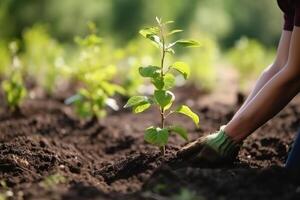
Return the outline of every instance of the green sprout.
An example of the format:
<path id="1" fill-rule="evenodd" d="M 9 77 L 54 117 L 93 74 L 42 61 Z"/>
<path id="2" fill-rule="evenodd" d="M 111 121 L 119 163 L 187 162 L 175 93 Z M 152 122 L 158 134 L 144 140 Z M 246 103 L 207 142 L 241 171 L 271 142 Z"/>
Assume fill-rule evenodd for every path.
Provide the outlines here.
<path id="1" fill-rule="evenodd" d="M 20 61 L 17 55 L 18 47 L 18 46 L 17 42 L 11 42 L 9 46 L 10 51 L 12 56 L 12 62 L 10 71 L 8 77 L 7 75 L 7 79 L 2 82 L 2 88 L 5 95 L 6 102 L 10 111 L 12 112 L 16 112 L 20 111 L 20 105 L 26 96 L 27 95 L 27 91 L 24 85 L 23 80 Z"/>
<path id="2" fill-rule="evenodd" d="M 87 37 L 83 38 L 78 37 L 75 39 L 78 44 L 80 49 L 79 55 L 75 62 L 74 66 L 70 69 L 72 77 L 83 85 L 80 89 L 78 89 L 77 93 L 69 98 L 64 102 L 67 104 L 74 104 L 76 112 L 80 117 L 93 117 L 100 118 L 106 116 L 106 105 L 114 110 L 119 110 L 118 106 L 115 100 L 111 97 L 118 93 L 124 93 L 124 89 L 120 86 L 112 81 L 117 71 L 115 66 L 111 65 L 105 65 L 100 55 L 100 47 L 103 39 L 96 35 L 96 28 L 94 24 L 90 23 L 89 25 L 90 33 Z"/>
<path id="3" fill-rule="evenodd" d="M 165 123 L 167 118 L 171 115 L 177 113 L 182 114 L 192 119 L 197 127 L 199 123 L 199 117 L 186 105 L 182 105 L 172 110 L 172 105 L 175 99 L 175 95 L 170 90 L 175 84 L 175 80 L 174 71 L 182 75 L 185 80 L 190 76 L 190 68 L 186 63 L 178 61 L 168 66 L 165 65 L 165 62 L 167 53 L 171 54 L 175 54 L 174 48 L 175 46 L 190 47 L 194 47 L 199 46 L 199 43 L 193 40 L 183 40 L 181 39 L 171 43 L 167 43 L 167 39 L 172 35 L 176 33 L 182 32 L 182 30 L 173 30 L 169 32 L 167 30 L 167 25 L 173 23 L 173 21 L 164 22 L 160 19 L 156 17 L 157 26 L 143 29 L 138 32 L 143 36 L 151 41 L 161 52 L 160 66 L 155 66 L 139 67 L 139 73 L 142 77 L 150 79 L 155 89 L 152 96 L 134 96 L 130 98 L 124 107 L 125 108 L 131 107 L 134 113 L 140 113 L 151 107 L 151 105 L 158 105 L 160 112 L 160 127 L 151 126 L 146 129 L 144 137 L 145 141 L 156 146 L 160 147 L 163 156 L 165 153 L 165 147 L 168 142 L 169 135 L 173 133 L 177 134 L 185 140 L 188 141 L 187 132 L 181 125 L 176 125 L 166 126 Z"/>

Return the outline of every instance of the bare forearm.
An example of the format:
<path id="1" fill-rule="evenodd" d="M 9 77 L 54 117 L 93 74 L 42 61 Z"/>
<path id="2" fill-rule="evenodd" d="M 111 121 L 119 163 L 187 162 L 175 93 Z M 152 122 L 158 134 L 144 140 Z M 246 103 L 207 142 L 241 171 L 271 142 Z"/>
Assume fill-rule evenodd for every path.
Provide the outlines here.
<path id="1" fill-rule="evenodd" d="M 257 94 L 266 83 L 278 72 L 277 67 L 273 66 L 270 66 L 264 71 L 263 72 L 260 76 L 251 92 L 244 103 L 243 104 L 235 114 L 233 117 L 233 119 L 240 113 Z"/>
<path id="2" fill-rule="evenodd" d="M 266 84 L 239 114 L 227 124 L 225 130 L 228 135 L 233 137 L 235 140 L 240 141 L 246 137 L 270 119 L 282 109 L 298 92 L 300 87 L 300 83 L 299 78 L 290 72 L 288 68 L 284 68 Z"/>
<path id="3" fill-rule="evenodd" d="M 235 118 L 248 104 L 256 95 L 267 82 L 285 66 L 287 62 L 291 37 L 292 32 L 283 30 L 281 36 L 277 51 L 277 54 L 274 63 L 265 70 L 263 72 L 257 81 L 254 88 L 251 92 L 242 106 L 234 116 L 233 118 Z"/>

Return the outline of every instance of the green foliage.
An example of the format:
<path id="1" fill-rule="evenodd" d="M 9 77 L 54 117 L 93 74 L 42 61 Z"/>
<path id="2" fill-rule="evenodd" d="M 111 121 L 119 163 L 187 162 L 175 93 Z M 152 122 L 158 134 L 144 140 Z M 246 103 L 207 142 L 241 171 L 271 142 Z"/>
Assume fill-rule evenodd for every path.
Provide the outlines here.
<path id="1" fill-rule="evenodd" d="M 195 30 L 199 29 L 204 30 L 209 34 L 221 41 L 223 45 L 230 46 L 239 38 L 243 35 L 260 40 L 264 44 L 275 45 L 281 31 L 280 27 L 282 15 L 275 1 L 261 0 L 259 4 L 255 1 L 241 0 L 236 4 L 236 0 L 227 0 L 223 1 L 217 0 L 191 0 L 187 1 L 177 0 L 154 0 L 150 1 L 128 0 L 116 0 L 112 1 L 102 0 L 88 0 L 84 1 L 76 0 L 55 0 L 47 1 L 43 0 L 39 1 L 33 0 L 20 1 L 12 0 L 1 0 L 0 7 L 0 27 L 6 27 L 0 31 L 0 38 L 7 40 L 11 38 L 19 37 L 27 26 L 32 24 L 49 22 L 49 29 L 52 35 L 64 42 L 71 42 L 75 35 L 83 35 L 86 31 L 86 22 L 91 20 L 96 22 L 102 34 L 112 35 L 118 42 L 125 42 L 135 37 L 135 34 L 141 25 L 148 22 L 158 13 L 165 18 L 169 18 L 176 19 L 176 25 L 182 27 L 186 30 Z M 190 27 L 191 24 L 197 25 L 196 29 Z"/>
<path id="2" fill-rule="evenodd" d="M 40 181 L 40 185 L 46 189 L 52 188 L 59 184 L 65 183 L 68 180 L 65 177 L 58 173 L 55 173 L 55 174 L 47 176 L 41 183 Z"/>
<path id="3" fill-rule="evenodd" d="M 14 71 L 16 72 L 12 72 L 9 78 L 2 83 L 2 88 L 4 92 L 6 97 L 6 101 L 11 111 L 12 110 L 13 111 L 17 109 L 20 105 L 26 96 L 27 93 L 25 88 L 24 85 L 21 73 Z"/>
<path id="4" fill-rule="evenodd" d="M 225 4 L 224 9 L 230 17 L 230 21 L 231 27 L 227 34 L 222 38 L 223 43 L 227 46 L 231 46 L 238 39 L 243 36 L 249 37 L 259 41 L 263 44 L 268 46 L 272 46 L 277 45 L 279 37 L 282 31 L 281 26 L 282 17 L 283 15 L 278 6 L 276 1 L 262 0 L 259 3 L 255 1 L 242 0 L 238 1 L 238 3 L 234 0 L 226 0 Z M 216 1 L 213 3 L 220 2 L 217 0 L 208 0 L 211 1 Z"/>
<path id="5" fill-rule="evenodd" d="M 125 108 L 131 107 L 133 108 L 133 112 L 135 113 L 139 113 L 144 111 L 148 109 L 148 107 L 149 109 L 152 103 L 152 100 L 147 97 L 143 96 L 134 96 L 130 98 L 124 107 Z"/>
<path id="6" fill-rule="evenodd" d="M 165 146 L 168 142 L 169 135 L 173 133 L 177 134 L 187 141 L 187 133 L 185 129 L 178 125 L 165 127 L 165 121 L 168 116 L 174 113 L 179 113 L 187 116 L 191 118 L 198 127 L 199 120 L 198 116 L 185 105 L 181 105 L 176 109 L 172 111 L 172 105 L 175 99 L 175 95 L 170 90 L 175 84 L 175 79 L 174 72 L 178 72 L 183 77 L 187 79 L 190 74 L 189 66 L 183 62 L 175 62 L 169 66 L 165 65 L 165 60 L 167 52 L 171 55 L 175 53 L 174 47 L 179 46 L 190 47 L 199 46 L 199 43 L 193 40 L 180 40 L 170 43 L 167 41 L 171 35 L 181 32 L 177 29 L 168 31 L 167 26 L 173 21 L 163 22 L 158 18 L 156 18 L 157 26 L 140 30 L 140 34 L 147 39 L 149 39 L 151 43 L 161 51 L 161 55 L 160 66 L 155 66 L 151 65 L 144 67 L 140 67 L 139 70 L 140 75 L 145 78 L 149 78 L 155 89 L 152 96 L 134 96 L 130 98 L 124 108 L 132 107 L 134 112 L 136 113 L 144 111 L 152 105 L 156 105 L 160 108 L 161 122 L 160 127 L 151 126 L 145 130 L 145 140 L 149 143 L 160 147 L 163 154 L 165 153 Z"/>
<path id="7" fill-rule="evenodd" d="M 175 69 L 182 74 L 185 79 L 189 79 L 188 78 L 190 75 L 190 69 L 188 65 L 186 63 L 182 62 L 175 62 L 175 63 L 171 65 L 171 68 Z"/>
<path id="8" fill-rule="evenodd" d="M 100 47 L 102 42 L 102 38 L 98 37 L 95 32 L 95 27 L 91 22 L 89 25 L 90 33 L 87 37 L 83 38 L 78 37 L 75 39 L 78 44 L 80 48 L 79 55 L 75 56 L 78 58 L 72 67 L 68 70 L 74 79 L 80 81 L 84 86 L 78 90 L 77 94 L 67 99 L 66 102 L 68 104 L 74 104 L 77 114 L 82 117 L 104 117 L 106 113 L 105 109 L 106 105 L 115 110 L 119 110 L 115 100 L 110 97 L 114 96 L 117 92 L 118 93 L 124 94 L 124 89 L 120 86 L 112 82 L 112 80 L 115 76 L 116 72 L 116 67 L 112 65 L 106 65 L 100 56 Z"/>
<path id="9" fill-rule="evenodd" d="M 169 131 L 174 132 L 176 134 L 177 134 L 185 140 L 188 141 L 187 131 L 181 126 L 179 125 L 173 125 L 175 126 L 170 126 L 169 129 Z"/>
<path id="10" fill-rule="evenodd" d="M 161 147 L 165 146 L 167 144 L 169 135 L 169 130 L 165 128 L 154 127 L 150 127 L 146 129 L 144 139 L 145 137 L 145 141 L 149 142 L 151 144 Z"/>
<path id="11" fill-rule="evenodd" d="M 10 55 L 9 51 L 8 46 L 6 43 L 2 42 L 0 42 L 0 61 L 1 59 L 0 66 L 0 77 L 3 76 L 7 75 L 8 69 L 9 71 L 10 59 Z"/>
<path id="12" fill-rule="evenodd" d="M 69 59 L 75 57 L 74 62 L 78 60 L 77 56 L 78 47 L 71 44 L 75 35 L 86 35 L 86 22 L 91 20 L 95 22 L 106 39 L 101 46 L 101 55 L 102 63 L 115 63 L 119 75 L 117 80 L 124 88 L 127 96 L 135 95 L 140 92 L 149 93 L 149 88 L 142 83 L 146 83 L 137 70 L 140 66 L 159 65 L 152 60 L 156 55 L 150 45 L 141 43 L 136 33 L 141 24 L 147 23 L 158 13 L 165 18 L 172 18 L 176 20 L 175 26 L 184 28 L 185 34 L 200 41 L 201 47 L 191 51 L 174 48 L 178 57 L 189 64 L 193 73 L 190 75 L 189 82 L 207 91 L 212 90 L 217 82 L 215 61 L 219 43 L 225 50 L 243 35 L 257 39 L 264 45 L 276 45 L 281 31 L 280 26 L 282 14 L 274 1 L 263 0 L 259 3 L 246 0 L 242 0 L 237 3 L 233 0 L 220 1 L 216 0 L 192 0 L 187 3 L 181 0 L 157 0 L 141 2 L 137 0 L 119 0 L 115 1 L 95 0 L 88 0 L 84 2 L 77 0 L 64 0 L 38 1 L 32 0 L 22 1 L 2 0 L 0 4 L 0 27 L 6 27 L 0 31 L 0 76 L 8 73 L 9 53 L 6 43 L 13 38 L 23 39 L 20 57 L 24 64 L 26 74 L 28 79 L 35 78 L 39 84 L 49 93 L 53 93 L 54 89 L 61 89 L 66 83 L 61 70 L 66 70 L 64 63 L 71 63 Z M 185 42 L 177 37 L 182 30 L 178 29 L 172 29 L 165 35 L 169 37 L 174 36 L 174 42 L 169 44 L 177 46 L 187 44 L 192 45 L 192 41 Z M 152 33 L 158 31 L 150 28 L 141 31 L 150 38 Z M 152 37 L 152 43 L 159 47 L 158 38 Z M 177 85 L 186 81 L 176 78 Z M 157 86 L 161 85 L 161 80 L 156 79 Z M 172 76 L 165 78 L 172 83 Z M 173 53 L 172 49 L 168 49 L 167 53 Z M 128 10 L 136 11 L 128 14 Z M 204 33 L 197 31 L 204 29 Z M 72 62 L 71 66 L 77 65 Z M 91 40 L 96 39 L 91 36 Z"/>
<path id="13" fill-rule="evenodd" d="M 199 88 L 203 91 L 211 91 L 215 88 L 217 81 L 217 76 L 219 56 L 219 49 L 218 45 L 215 40 L 209 35 L 205 34 L 201 32 L 194 32 L 195 37 L 199 37 L 198 41 L 202 44 L 200 48 L 193 49 L 193 51 L 185 51 L 181 58 L 190 63 L 190 67 L 192 72 L 188 81 L 189 83 L 194 85 Z"/>
<path id="14" fill-rule="evenodd" d="M 19 59 L 17 55 L 18 47 L 17 43 L 16 42 L 12 42 L 11 44 L 10 42 L 10 49 L 12 56 L 11 70 L 8 75 L 6 79 L 2 83 L 2 88 L 5 95 L 6 102 L 9 108 L 12 112 L 18 110 L 20 105 L 26 96 L 27 95 L 27 91 L 24 85 L 21 70 L 21 64 Z"/>
<path id="15" fill-rule="evenodd" d="M 57 86 L 56 84 L 61 74 L 60 68 L 64 65 L 63 54 L 63 49 L 59 43 L 54 39 L 49 36 L 45 27 L 40 25 L 36 25 L 31 28 L 26 30 L 23 35 L 25 50 L 23 57 L 25 67 L 28 74 L 37 79 L 38 84 L 42 86 L 48 93 L 52 93 Z"/>
<path id="16" fill-rule="evenodd" d="M 256 77 L 259 72 L 267 65 L 271 62 L 271 53 L 261 45 L 258 41 L 251 39 L 245 38 L 241 38 L 232 49 L 228 52 L 228 56 L 229 60 L 232 64 L 238 71 L 240 76 L 239 79 L 242 86 L 254 77 Z"/>
<path id="17" fill-rule="evenodd" d="M 189 107 L 185 105 L 182 105 L 176 109 L 176 112 L 184 115 L 192 119 L 196 126 L 200 125 L 199 124 L 199 118 Z"/>

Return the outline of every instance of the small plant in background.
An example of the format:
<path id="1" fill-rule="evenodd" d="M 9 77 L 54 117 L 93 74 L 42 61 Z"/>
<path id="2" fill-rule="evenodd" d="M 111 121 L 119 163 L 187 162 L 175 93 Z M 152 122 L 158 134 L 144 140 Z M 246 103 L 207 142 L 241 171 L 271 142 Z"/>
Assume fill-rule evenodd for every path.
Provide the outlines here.
<path id="1" fill-rule="evenodd" d="M 105 107 L 108 106 L 114 110 L 118 110 L 119 108 L 115 100 L 111 97 L 118 93 L 124 93 L 124 89 L 120 86 L 112 82 L 117 70 L 115 66 L 111 65 L 106 65 L 102 63 L 100 47 L 103 39 L 96 35 L 96 28 L 94 24 L 90 22 L 89 27 L 90 33 L 87 37 L 83 38 L 76 37 L 76 41 L 80 48 L 80 52 L 77 61 L 74 66 L 70 69 L 71 76 L 83 84 L 83 88 L 82 86 L 75 95 L 69 98 L 64 102 L 67 104 L 73 104 L 75 108 L 77 114 L 82 117 L 95 117 L 100 118 L 105 116 L 106 112 Z"/>
<path id="2" fill-rule="evenodd" d="M 61 68 L 64 63 L 64 58 L 63 60 L 64 53 L 64 49 L 62 45 L 50 36 L 45 26 L 39 25 L 35 25 L 25 31 L 23 35 L 24 47 L 25 50 L 22 56 L 22 60 L 27 74 L 35 78 L 37 82 L 48 94 L 52 94 L 58 86 L 57 82 L 61 78 Z"/>
<path id="3" fill-rule="evenodd" d="M 17 42 L 11 42 L 9 46 L 10 51 L 12 56 L 11 68 L 6 79 L 2 83 L 2 87 L 5 97 L 7 105 L 11 112 L 19 112 L 20 110 L 20 105 L 26 96 L 27 95 L 27 91 L 23 82 L 21 67 L 21 64 L 19 59 L 17 55 L 18 50 L 18 46 Z"/>
<path id="4" fill-rule="evenodd" d="M 159 146 L 163 155 L 165 154 L 165 147 L 168 142 L 169 135 L 173 133 L 177 134 L 185 140 L 188 140 L 187 131 L 182 126 L 178 125 L 165 126 L 166 119 L 172 114 L 177 113 L 185 115 L 191 118 L 197 127 L 199 123 L 199 118 L 187 105 L 181 105 L 175 109 L 172 109 L 172 105 L 175 99 L 175 95 L 170 90 L 175 84 L 175 78 L 174 73 L 175 71 L 181 74 L 185 80 L 188 78 L 190 74 L 189 66 L 183 62 L 176 62 L 168 66 L 165 66 L 165 62 L 167 53 L 171 54 L 175 54 L 174 47 L 176 46 L 191 47 L 199 46 L 198 42 L 191 40 L 178 40 L 169 44 L 167 41 L 170 36 L 176 33 L 182 32 L 182 30 L 173 30 L 169 32 L 167 29 L 167 25 L 173 23 L 172 21 L 164 22 L 160 19 L 156 17 L 157 26 L 140 30 L 140 34 L 151 41 L 156 47 L 160 49 L 161 53 L 160 66 L 154 66 L 140 67 L 139 72 L 142 77 L 149 78 L 155 89 L 152 96 L 134 96 L 130 98 L 124 107 L 126 108 L 131 107 L 134 113 L 140 113 L 151 107 L 151 105 L 158 105 L 160 112 L 160 120 L 161 122 L 159 127 L 151 126 L 146 129 L 144 139 L 151 144 Z"/>

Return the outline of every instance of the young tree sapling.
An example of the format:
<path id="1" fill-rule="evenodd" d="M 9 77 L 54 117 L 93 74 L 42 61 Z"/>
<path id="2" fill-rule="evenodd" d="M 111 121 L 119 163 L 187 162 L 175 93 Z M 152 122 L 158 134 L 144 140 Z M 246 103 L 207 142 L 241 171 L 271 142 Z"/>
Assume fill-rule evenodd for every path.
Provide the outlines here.
<path id="1" fill-rule="evenodd" d="M 181 125 L 176 125 L 166 126 L 165 121 L 171 115 L 177 113 L 182 114 L 192 119 L 197 127 L 199 123 L 199 117 L 186 105 L 181 105 L 173 110 L 172 105 L 175 99 L 175 95 L 170 90 L 175 84 L 175 79 L 174 72 L 177 72 L 182 75 L 184 79 L 188 78 L 190 74 L 189 66 L 185 63 L 180 61 L 174 63 L 168 66 L 165 66 L 166 54 L 168 53 L 172 55 L 175 53 L 174 48 L 175 46 L 190 47 L 194 47 L 199 46 L 198 42 L 191 40 L 183 40 L 181 39 L 171 43 L 167 43 L 167 39 L 174 34 L 181 32 L 183 31 L 176 29 L 169 32 L 167 30 L 167 25 L 173 23 L 173 21 L 162 22 L 162 20 L 156 17 L 157 26 L 143 29 L 138 32 L 144 37 L 150 40 L 161 51 L 160 66 L 148 66 L 139 68 L 139 73 L 142 77 L 149 78 L 155 89 L 152 96 L 134 96 L 130 98 L 124 107 L 126 108 L 131 107 L 134 113 L 140 113 L 151 107 L 151 105 L 158 105 L 160 112 L 160 126 L 158 127 L 154 126 L 148 127 L 145 131 L 144 139 L 149 143 L 160 147 L 162 155 L 165 155 L 165 147 L 168 142 L 169 135 L 173 133 L 177 134 L 185 140 L 188 140 L 187 131 Z"/>
<path id="2" fill-rule="evenodd" d="M 120 85 L 113 83 L 113 79 L 117 71 L 115 66 L 111 65 L 107 65 L 102 61 L 100 49 L 101 44 L 102 40 L 96 33 L 96 28 L 93 23 L 89 23 L 89 27 L 90 33 L 87 37 L 81 38 L 77 37 L 76 41 L 80 47 L 79 55 L 74 66 L 70 70 L 71 76 L 76 80 L 82 83 L 83 87 L 79 88 L 77 93 L 69 98 L 64 102 L 67 104 L 74 104 L 76 112 L 80 117 L 85 117 L 100 118 L 105 116 L 106 112 L 105 108 L 108 106 L 115 110 L 118 110 L 118 106 L 116 102 L 112 97 L 117 93 L 124 93 L 124 89 Z"/>

